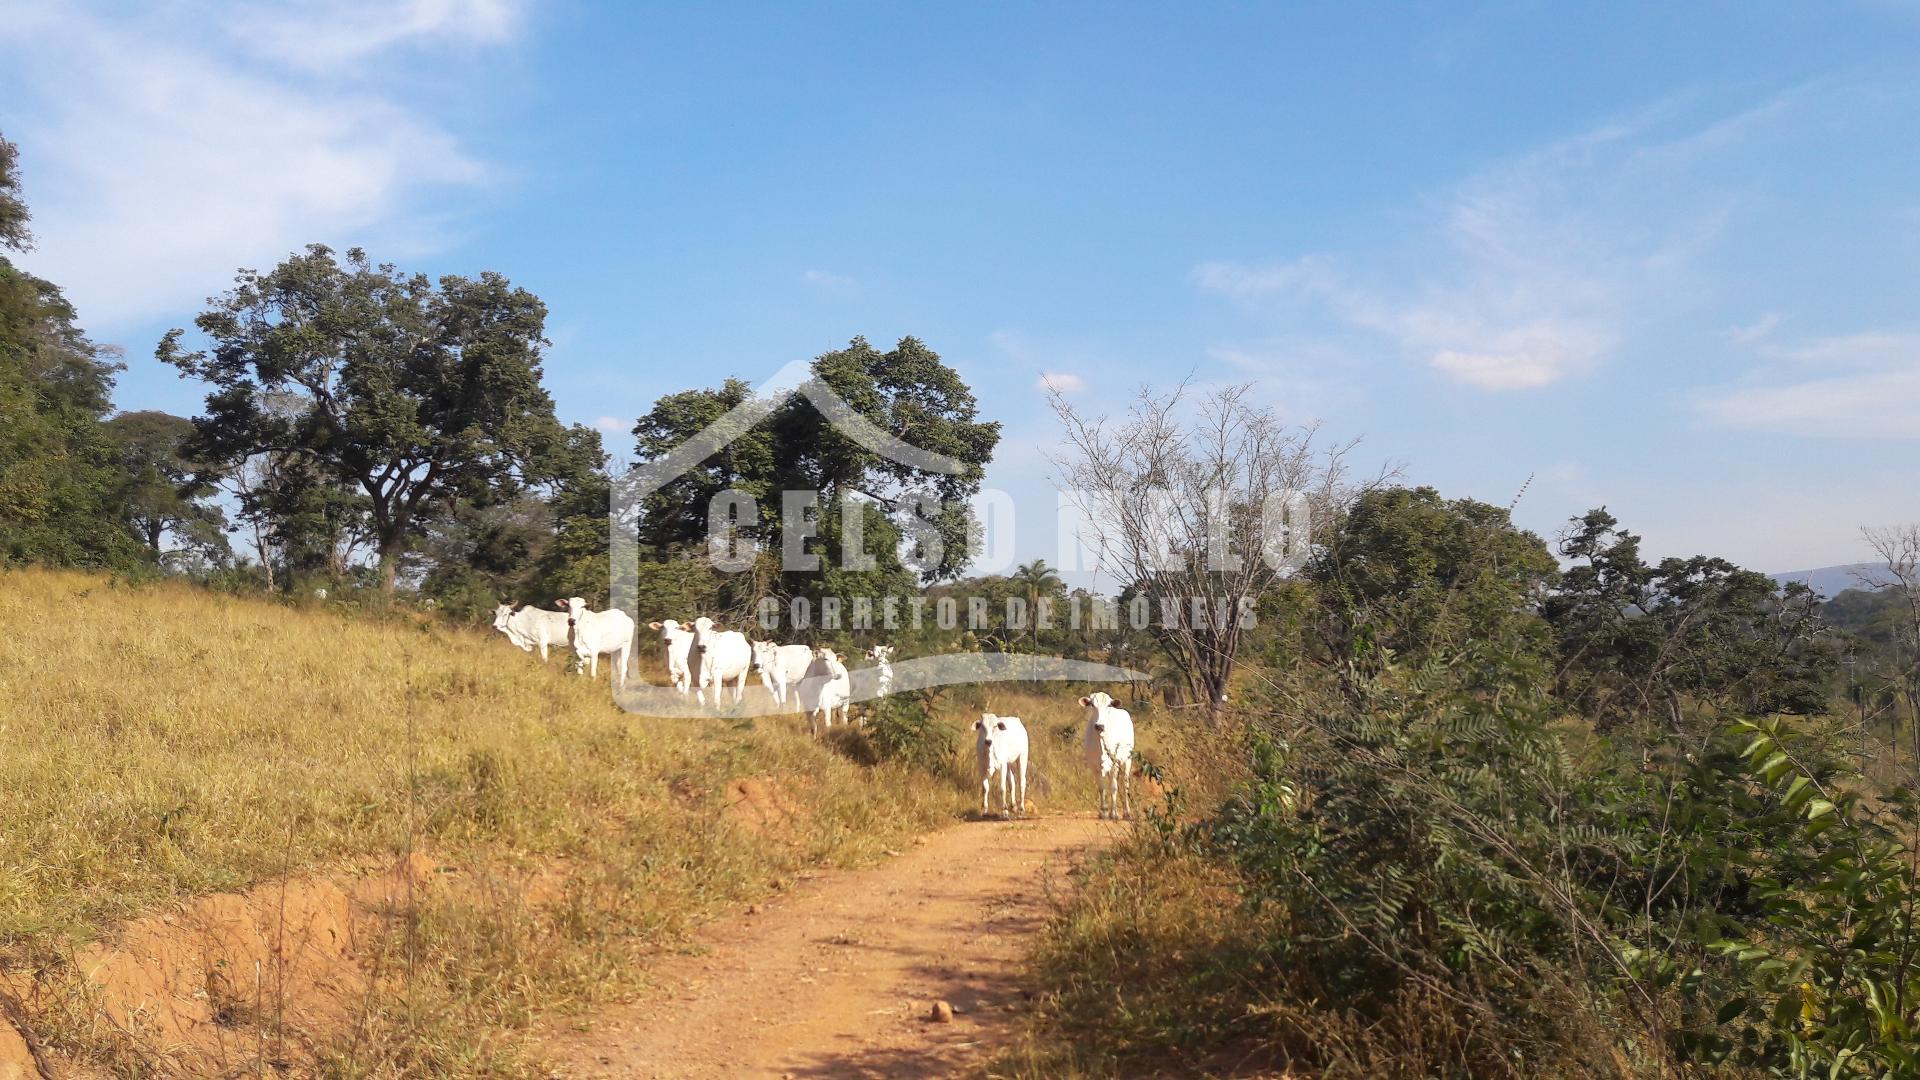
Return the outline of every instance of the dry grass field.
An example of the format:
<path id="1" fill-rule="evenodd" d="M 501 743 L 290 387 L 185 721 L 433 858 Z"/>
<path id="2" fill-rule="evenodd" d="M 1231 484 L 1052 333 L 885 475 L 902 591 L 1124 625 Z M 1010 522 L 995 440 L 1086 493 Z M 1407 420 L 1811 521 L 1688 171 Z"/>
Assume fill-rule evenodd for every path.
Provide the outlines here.
<path id="1" fill-rule="evenodd" d="M 436 891 L 399 921 L 392 941 L 360 942 L 363 961 L 398 948 L 385 975 L 367 984 L 352 1031 L 302 1031 L 303 1058 L 343 1075 L 496 1073 L 509 1067 L 516 1023 L 619 988 L 637 957 L 726 905 L 762 894 L 806 868 L 872 861 L 913 833 L 958 818 L 969 804 L 961 785 L 848 762 L 779 720 L 655 720 L 616 711 L 606 688 L 510 648 L 499 638 L 418 621 L 236 599 L 178 583 L 127 585 L 83 574 L 25 571 L 0 574 L 0 618 L 13 629 L 0 643 L 0 953 L 16 999 L 49 1053 L 131 1074 L 199 1071 L 205 1064 L 125 1023 L 104 1023 L 76 959 L 115 946 L 131 917 L 175 910 L 186 900 L 313 874 L 349 880 L 410 853 L 469 886 Z M 282 1037 L 300 1018 L 248 1019 Z M 525 880 L 545 882 L 530 903 Z"/>
<path id="2" fill-rule="evenodd" d="M 944 776 L 882 762 L 807 737 L 798 718 L 654 719 L 615 710 L 605 687 L 511 648 L 496 636 L 411 617 L 232 598 L 182 583 L 130 584 L 78 573 L 16 571 L 0 575 L 0 733 L 0 966 L 8 1009 L 45 1058 L 79 1074 L 186 1075 L 273 1063 L 333 1076 L 514 1075 L 524 1070 L 517 1034 L 530 1022 L 618 994 L 645 977 L 646 961 L 692 925 L 818 868 L 872 862 L 919 832 L 977 812 L 967 726 L 981 708 L 1023 716 L 1034 736 L 1034 800 L 1041 812 L 1091 810 L 1094 788 L 1077 759 L 1078 688 L 953 687 L 934 706 L 954 748 Z M 206 955 L 156 974 L 143 956 L 209 910 L 258 912 L 269 970 L 233 973 L 230 960 Z M 290 880 L 303 904 L 341 896 L 354 976 L 298 973 L 284 946 Z M 134 990 L 103 986 L 105 959 L 139 968 Z M 373 887 L 398 861 L 409 881 L 406 904 Z M 154 1015 L 167 996 L 196 1002 L 192 1019 Z M 1155 725 L 1142 722 L 1142 750 L 1153 754 Z M 317 986 L 353 1000 L 317 1003 Z M 110 1000 L 138 990 L 155 1000 Z"/>

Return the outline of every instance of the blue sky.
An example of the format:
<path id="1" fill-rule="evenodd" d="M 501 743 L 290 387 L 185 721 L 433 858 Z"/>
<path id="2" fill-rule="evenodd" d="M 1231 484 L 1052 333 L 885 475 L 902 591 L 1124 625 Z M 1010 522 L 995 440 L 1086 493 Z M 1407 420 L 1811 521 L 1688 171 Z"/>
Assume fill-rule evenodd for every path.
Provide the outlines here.
<path id="1" fill-rule="evenodd" d="M 499 269 L 550 304 L 549 384 L 566 419 L 601 424 L 620 451 L 633 418 L 661 394 L 738 375 L 754 380 L 862 334 L 879 343 L 918 334 L 964 373 L 1007 436 L 988 481 L 1050 518 L 1047 451 L 1058 438 L 1036 380 L 1052 372 L 1079 408 L 1114 411 L 1140 383 L 1258 381 L 1261 398 L 1424 484 L 1505 504 L 1534 475 L 1516 516 L 1549 537 L 1568 516 L 1605 502 L 1660 555 L 1712 551 L 1769 571 L 1864 559 L 1858 526 L 1920 519 L 1920 309 L 1920 6 L 1898 3 L 1843 5 L 1215 5 L 1180 13 L 1144 5 L 789 5 L 708 9 L 469 0 L 293 5 L 68 6 L 0 1 L 0 131 L 18 143 L 40 246 L 22 262 L 66 286 L 94 337 L 126 347 L 120 406 L 194 412 L 203 393 L 151 360 L 152 344 L 245 266 L 266 266 L 310 240 L 351 246 L 429 273 Z M 1022 521 L 1020 555 L 1053 555 L 1052 530 Z"/>

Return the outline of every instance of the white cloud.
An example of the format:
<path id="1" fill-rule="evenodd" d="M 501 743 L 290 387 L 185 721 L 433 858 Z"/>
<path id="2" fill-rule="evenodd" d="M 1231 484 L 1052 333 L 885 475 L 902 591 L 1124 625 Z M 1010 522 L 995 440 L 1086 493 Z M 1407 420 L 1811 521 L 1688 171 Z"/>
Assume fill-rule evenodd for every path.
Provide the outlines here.
<path id="1" fill-rule="evenodd" d="M 306 0 L 298 3 L 246 6 L 235 11 L 226 29 L 238 44 L 272 59 L 315 71 L 329 71 L 399 45 L 425 41 L 434 44 L 453 42 L 488 45 L 506 41 L 519 26 L 522 6 L 515 0 L 406 0 L 402 2 L 371 2 L 367 0 Z"/>
<path id="2" fill-rule="evenodd" d="M 1257 381 L 1261 396 L 1291 422 L 1310 422 L 1326 419 L 1330 412 L 1351 407 L 1366 397 L 1367 377 L 1353 359 L 1319 341 L 1293 339 L 1278 339 L 1246 343 L 1218 344 L 1208 347 L 1207 354 L 1211 359 Z"/>
<path id="3" fill-rule="evenodd" d="M 9 134 L 18 144 L 39 247 L 23 263 L 66 288 L 86 324 L 99 329 L 159 315 L 182 318 L 230 282 L 236 267 L 270 265 L 307 242 L 375 242 L 381 257 L 438 246 L 446 218 L 421 211 L 423 197 L 486 183 L 490 173 L 439 126 L 347 70 L 296 78 L 281 64 L 255 64 L 247 52 L 277 59 L 303 41 L 317 58 L 364 58 L 405 41 L 427 45 L 444 37 L 488 41 L 507 4 L 414 3 L 391 25 L 381 25 L 372 4 L 349 6 L 339 19 L 321 17 L 317 8 L 232 7 L 195 10 L 191 20 L 174 8 L 143 18 L 91 14 L 84 9 L 0 4 L 0 64 L 12 68 L 5 80 L 30 99 Z M 220 49 L 206 27 L 223 25 L 235 33 L 243 47 Z"/>
<path id="4" fill-rule="evenodd" d="M 1043 392 L 1051 387 L 1062 394 L 1082 393 L 1092 385 L 1085 377 L 1064 368 L 1114 370 L 1114 362 L 1079 342 L 1054 338 L 1037 338 L 1017 329 L 1003 328 L 988 333 L 987 343 L 1007 358 L 1007 367 L 1016 372 L 1021 368 L 1037 372 L 1034 388 Z"/>
<path id="5" fill-rule="evenodd" d="M 1546 356 L 1517 354 L 1506 355 L 1465 353 L 1452 350 L 1443 350 L 1434 354 L 1430 361 L 1434 368 L 1459 380 L 1481 388 L 1494 391 L 1537 388 L 1549 385 L 1561 376 L 1563 369 Z"/>
<path id="6" fill-rule="evenodd" d="M 1699 284 L 1698 264 L 1744 196 L 1723 182 L 1697 182 L 1700 172 L 1735 146 L 1750 141 L 1798 103 L 1790 93 L 1712 122 L 1685 124 L 1686 101 L 1670 102 L 1496 164 L 1455 184 L 1418 207 L 1417 225 L 1387 247 L 1361 258 L 1352 253 L 1263 262 L 1203 262 L 1189 275 L 1196 286 L 1262 311 L 1278 310 L 1297 326 L 1302 314 L 1324 313 L 1342 327 L 1381 338 L 1444 376 L 1490 392 L 1538 389 L 1602 367 L 1637 325 L 1692 294 Z"/>
<path id="7" fill-rule="evenodd" d="M 1777 312 L 1767 312 L 1753 322 L 1745 325 L 1729 328 L 1726 332 L 1727 338 L 1737 344 L 1748 345 L 1753 344 L 1771 335 L 1784 321 L 1784 316 Z"/>
<path id="8" fill-rule="evenodd" d="M 819 269 L 808 269 L 802 275 L 802 281 L 806 284 L 827 291 L 845 291 L 857 287 L 857 283 L 853 278 Z"/>
<path id="9" fill-rule="evenodd" d="M 628 429 L 630 425 L 616 417 L 610 416 L 600 416 L 594 422 L 593 426 L 601 431 L 611 433 L 619 433 Z"/>
<path id="10" fill-rule="evenodd" d="M 1833 437 L 1908 439 L 1920 438 L 1920 333 L 1875 331 L 1817 339 L 1789 347 L 1763 349 L 1763 361 L 1744 382 L 1711 389 L 1695 399 L 1696 412 L 1709 424 L 1718 427 Z"/>
<path id="11" fill-rule="evenodd" d="M 1405 297 L 1390 296 L 1353 285 L 1322 259 L 1308 258 L 1289 263 L 1254 266 L 1208 263 L 1196 268 L 1191 277 L 1202 288 L 1244 301 L 1288 298 L 1316 302 L 1346 325 L 1386 338 L 1444 375 L 1488 391 L 1532 390 L 1594 367 L 1615 343 L 1616 331 L 1601 313 L 1581 310 L 1577 298 L 1602 292 L 1598 286 L 1558 271 L 1559 290 L 1547 290 L 1537 284 L 1557 275 L 1544 268 L 1515 268 L 1510 279 L 1500 280 L 1486 264 L 1479 267 L 1481 282 L 1474 286 L 1425 285 Z"/>

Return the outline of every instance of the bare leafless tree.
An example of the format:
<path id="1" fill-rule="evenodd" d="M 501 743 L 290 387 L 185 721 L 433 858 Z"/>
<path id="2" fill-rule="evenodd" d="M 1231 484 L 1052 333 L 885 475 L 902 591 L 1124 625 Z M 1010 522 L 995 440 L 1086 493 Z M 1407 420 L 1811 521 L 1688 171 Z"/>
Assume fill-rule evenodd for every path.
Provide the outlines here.
<path id="1" fill-rule="evenodd" d="M 1920 522 L 1895 526 L 1862 528 L 1862 535 L 1883 564 L 1862 575 L 1862 582 L 1872 588 L 1898 591 L 1901 615 L 1894 633 L 1895 680 L 1898 692 L 1905 702 L 1912 725 L 1916 760 L 1920 762 Z"/>
<path id="2" fill-rule="evenodd" d="M 1192 697 L 1216 714 L 1226 695 L 1244 633 L 1251 625 L 1254 600 L 1309 553 L 1315 525 L 1329 522 L 1344 493 L 1344 458 L 1353 445 L 1319 446 L 1316 427 L 1286 425 L 1272 410 L 1252 402 L 1250 383 L 1197 392 L 1185 383 L 1166 393 L 1143 388 L 1125 416 L 1115 419 L 1082 415 L 1055 390 L 1049 401 L 1065 427 L 1065 443 L 1053 457 L 1062 489 L 1079 510 L 1101 569 L 1116 576 L 1145 610 L 1158 640 L 1181 668 Z"/>

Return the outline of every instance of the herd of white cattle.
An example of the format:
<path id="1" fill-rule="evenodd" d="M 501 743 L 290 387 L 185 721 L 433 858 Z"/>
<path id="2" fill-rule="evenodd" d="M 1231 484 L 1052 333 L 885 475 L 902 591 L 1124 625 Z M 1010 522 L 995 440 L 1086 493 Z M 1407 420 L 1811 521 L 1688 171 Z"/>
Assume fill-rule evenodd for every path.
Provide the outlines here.
<path id="1" fill-rule="evenodd" d="M 775 703 L 806 715 L 814 735 L 832 727 L 836 712 L 842 725 L 850 722 L 853 679 L 841 656 L 831 648 L 750 640 L 741 632 L 721 629 L 704 615 L 687 623 L 669 619 L 647 624 L 661 636 L 671 687 L 705 705 L 709 687 L 718 706 L 730 683 L 732 704 L 742 702 L 749 673 L 756 670 Z M 553 647 L 572 651 L 579 672 L 597 678 L 600 657 L 609 657 L 615 691 L 624 687 L 636 632 L 635 621 L 622 610 L 592 611 L 582 597 L 556 601 L 554 608 L 497 606 L 493 626 L 523 651 L 537 650 L 544 662 Z M 1131 779 L 1134 735 L 1130 712 L 1115 705 L 1110 695 L 1100 691 L 1078 699 L 1089 713 L 1082 731 L 1082 750 L 1098 785 L 1101 818 L 1132 817 Z M 998 790 L 1001 814 L 1009 817 L 1026 809 L 1030 741 L 1020 718 L 986 712 L 973 725 L 983 816 L 991 813 L 991 795 Z M 874 663 L 875 695 L 884 699 L 892 691 L 894 646 L 877 644 L 864 653 Z"/>

